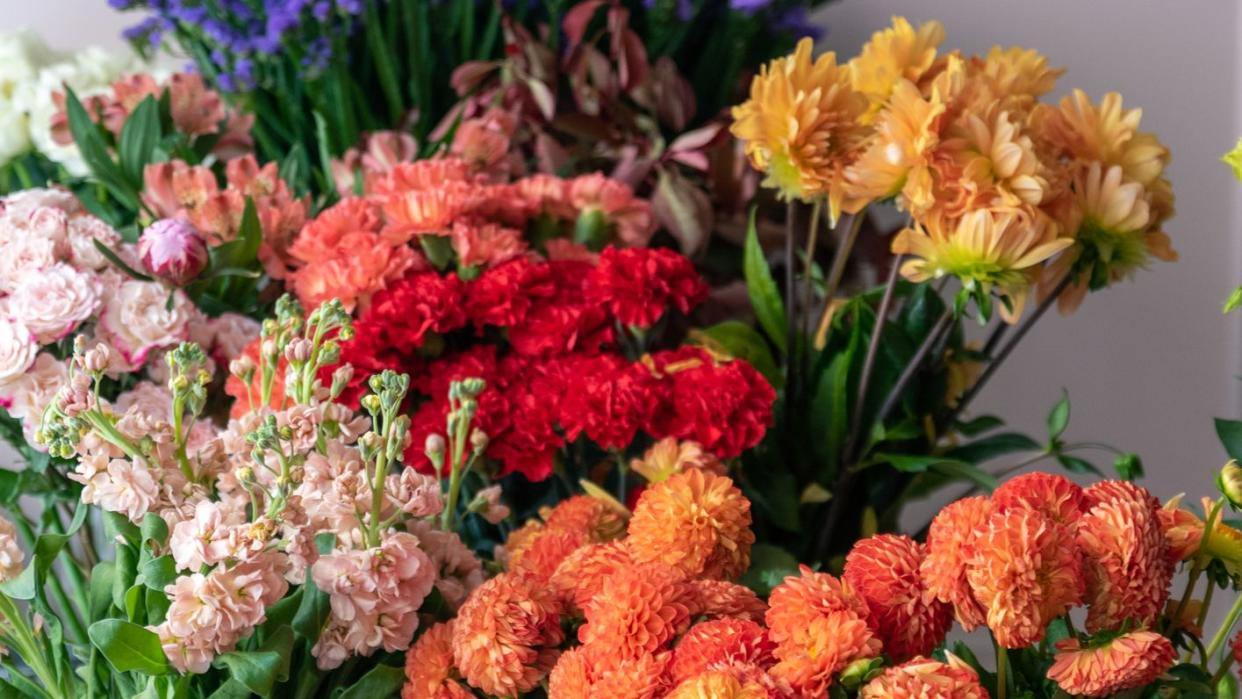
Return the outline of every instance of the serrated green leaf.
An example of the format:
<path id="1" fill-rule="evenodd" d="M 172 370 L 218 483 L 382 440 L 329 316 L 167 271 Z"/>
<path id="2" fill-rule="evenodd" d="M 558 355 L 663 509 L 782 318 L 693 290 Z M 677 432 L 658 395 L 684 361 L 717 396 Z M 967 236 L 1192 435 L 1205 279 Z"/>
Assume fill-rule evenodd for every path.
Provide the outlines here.
<path id="1" fill-rule="evenodd" d="M 743 271 L 753 310 L 760 325 L 771 340 L 781 352 L 787 352 L 787 320 L 786 311 L 775 281 L 757 238 L 756 217 L 757 208 L 751 209 L 743 256 Z"/>

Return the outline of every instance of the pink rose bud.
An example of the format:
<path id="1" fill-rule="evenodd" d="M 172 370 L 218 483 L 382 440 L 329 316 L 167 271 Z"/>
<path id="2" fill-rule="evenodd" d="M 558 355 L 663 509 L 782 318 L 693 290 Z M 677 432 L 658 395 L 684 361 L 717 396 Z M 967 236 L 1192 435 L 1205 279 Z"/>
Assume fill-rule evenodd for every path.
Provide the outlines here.
<path id="1" fill-rule="evenodd" d="M 208 252 L 205 240 L 193 224 L 184 219 L 162 219 L 149 226 L 142 234 L 138 243 L 138 252 L 145 270 L 152 275 L 167 281 L 177 286 L 181 286 L 196 278 L 208 264 Z"/>

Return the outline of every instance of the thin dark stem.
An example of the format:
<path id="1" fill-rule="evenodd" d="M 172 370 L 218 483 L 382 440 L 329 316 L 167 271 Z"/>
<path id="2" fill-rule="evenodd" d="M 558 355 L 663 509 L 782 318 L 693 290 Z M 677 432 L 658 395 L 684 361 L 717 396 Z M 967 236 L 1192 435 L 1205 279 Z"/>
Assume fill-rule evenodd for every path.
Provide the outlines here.
<path id="1" fill-rule="evenodd" d="M 942 336 L 950 328 L 953 318 L 953 310 L 951 306 L 944 311 L 907 365 L 890 391 L 875 418 L 875 424 L 882 424 L 900 400 L 910 382 L 921 368 L 925 360 L 932 350 L 939 342 Z"/>
<path id="2" fill-rule="evenodd" d="M 804 270 L 804 284 L 802 309 L 808 309 L 813 307 L 813 276 L 814 259 L 818 238 L 821 203 L 816 201 L 812 209 L 809 225 L 808 241 L 805 249 Z M 799 327 L 800 331 L 805 333 L 808 329 L 803 322 Z"/>
<path id="3" fill-rule="evenodd" d="M 784 280 L 787 322 L 786 335 L 786 369 L 787 401 L 798 393 L 797 386 L 798 373 L 796 369 L 798 365 L 797 336 L 796 330 L 798 326 L 795 281 L 795 261 L 794 221 L 796 212 L 796 203 L 791 199 L 787 204 L 785 227 L 784 266 Z"/>
<path id="4" fill-rule="evenodd" d="M 982 349 L 983 356 L 990 358 L 1001 341 L 1006 336 L 1008 329 L 1012 326 L 1002 320 L 989 336 Z"/>
<path id="5" fill-rule="evenodd" d="M 825 304 L 816 328 L 815 336 L 819 338 L 826 334 L 833 310 L 833 301 L 843 276 L 865 216 L 865 209 L 853 215 L 845 236 L 835 254 L 828 278 L 825 285 Z"/>
<path id="6" fill-rule="evenodd" d="M 946 427 L 953 424 L 975 397 L 979 394 L 990 379 L 1031 329 L 1052 306 L 1060 295 L 1071 283 L 1071 277 L 1067 276 L 1037 308 L 1032 314 L 1022 321 L 1011 340 L 991 359 L 977 381 L 960 399 L 941 427 Z"/>
<path id="7" fill-rule="evenodd" d="M 853 456 L 859 438 L 867 394 L 881 340 L 883 328 L 890 310 L 902 261 L 902 255 L 897 255 L 893 262 L 881 301 L 877 311 L 868 348 L 862 368 L 851 420 L 851 428 L 844 452 L 844 461 L 848 462 Z"/>

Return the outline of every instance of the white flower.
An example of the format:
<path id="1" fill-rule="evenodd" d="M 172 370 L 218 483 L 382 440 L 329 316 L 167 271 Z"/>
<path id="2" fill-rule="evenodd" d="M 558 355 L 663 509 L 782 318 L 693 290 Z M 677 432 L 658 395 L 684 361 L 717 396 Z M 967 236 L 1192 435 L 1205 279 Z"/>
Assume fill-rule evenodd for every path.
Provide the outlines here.
<path id="1" fill-rule="evenodd" d="M 100 328 L 114 347 L 119 350 L 128 362 L 142 364 L 151 350 L 176 345 L 186 338 L 192 305 L 181 290 L 173 290 L 170 303 L 170 290 L 161 284 L 130 279 L 120 284 L 114 293 L 109 296 L 100 320 Z"/>
<path id="2" fill-rule="evenodd" d="M 32 332 L 17 320 L 0 318 L 0 385 L 7 385 L 20 378 L 34 363 L 39 349 Z"/>
<path id="3" fill-rule="evenodd" d="M 36 273 L 28 273 L 20 279 L 14 292 L 7 300 L 7 312 L 25 324 L 42 345 L 61 338 L 76 328 L 78 324 L 94 315 L 100 304 L 101 286 L 94 274 L 81 272 L 64 263 L 57 263 Z"/>
<path id="4" fill-rule="evenodd" d="M 26 29 L 21 29 L 14 32 L 0 34 L 0 65 L 4 65 L 4 71 L 0 75 L 0 97 L 11 97 L 17 85 L 35 78 L 41 69 L 64 58 L 44 43 L 41 37 Z"/>
<path id="5" fill-rule="evenodd" d="M 28 151 L 31 145 L 29 136 L 28 121 L 24 110 L 11 99 L 0 96 L 0 167 L 16 157 Z"/>

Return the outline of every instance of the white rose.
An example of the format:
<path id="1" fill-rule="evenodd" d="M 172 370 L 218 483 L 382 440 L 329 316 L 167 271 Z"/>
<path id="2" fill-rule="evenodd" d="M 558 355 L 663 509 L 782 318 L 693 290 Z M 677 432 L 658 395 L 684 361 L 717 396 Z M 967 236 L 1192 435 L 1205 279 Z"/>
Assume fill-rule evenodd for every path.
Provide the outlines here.
<path id="1" fill-rule="evenodd" d="M 15 192 L 0 200 L 0 214 L 5 222 L 15 226 L 25 227 L 33 213 L 38 209 L 46 207 L 58 209 L 71 215 L 81 211 L 81 205 L 69 190 L 50 188 L 40 188 Z"/>
<path id="2" fill-rule="evenodd" d="M 92 215 L 82 215 L 70 218 L 68 230 L 68 242 L 70 250 L 70 259 L 75 266 L 86 269 L 100 270 L 111 264 L 93 243 L 97 240 L 106 247 L 114 250 L 121 244 L 122 238 L 118 232 L 102 220 Z"/>
<path id="3" fill-rule="evenodd" d="M 0 167 L 16 157 L 23 154 L 29 150 L 31 145 L 29 134 L 28 121 L 24 110 L 11 99 L 0 96 Z"/>
<path id="4" fill-rule="evenodd" d="M 46 66 L 64 59 L 61 55 L 54 51 L 37 35 L 25 28 L 17 31 L 0 34 L 0 65 L 4 65 L 4 71 L 0 75 L 0 97 L 11 97 L 17 84 L 34 79 L 39 71 Z"/>
<path id="5" fill-rule="evenodd" d="M 52 267 L 57 261 L 56 247 L 52 240 L 29 237 L 14 237 L 0 244 L 0 291 L 11 293 L 17 290 L 27 275 Z"/>
<path id="6" fill-rule="evenodd" d="M 191 303 L 181 290 L 173 290 L 171 305 L 169 301 L 170 290 L 161 284 L 130 279 L 120 284 L 115 293 L 108 297 L 100 321 L 101 329 L 128 362 L 141 365 L 152 350 L 177 344 L 187 337 Z"/>
<path id="7" fill-rule="evenodd" d="M 79 271 L 67 264 L 59 263 L 38 272 L 25 275 L 19 282 L 15 291 L 7 300 L 7 312 L 21 321 L 34 333 L 41 345 L 60 339 L 76 328 L 78 324 L 93 316 L 99 307 L 101 299 L 101 285 L 94 274 Z"/>
<path id="8" fill-rule="evenodd" d="M 0 386 L 9 385 L 25 374 L 34 363 L 39 350 L 33 333 L 18 320 L 0 317 Z"/>

